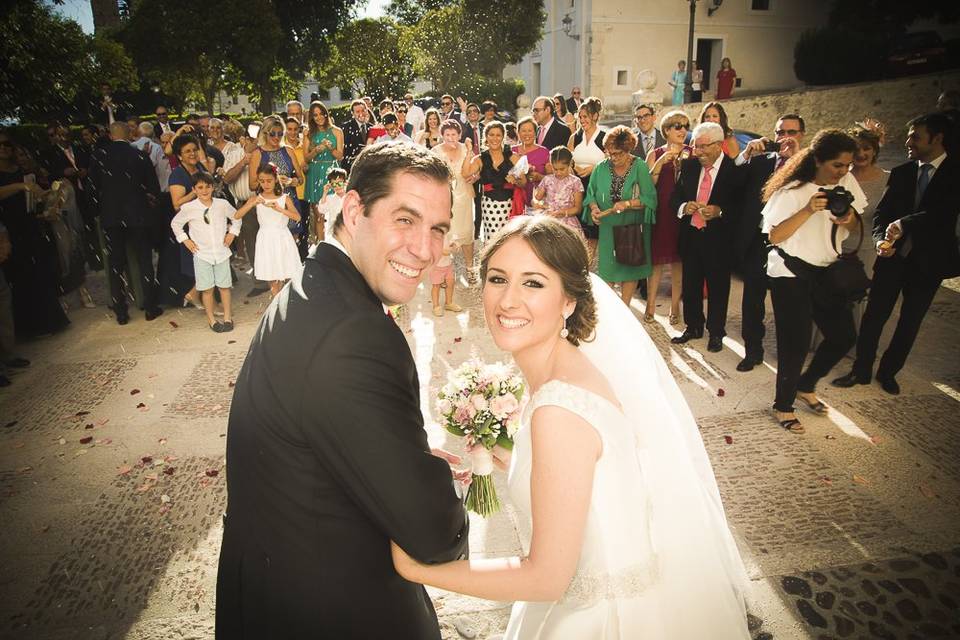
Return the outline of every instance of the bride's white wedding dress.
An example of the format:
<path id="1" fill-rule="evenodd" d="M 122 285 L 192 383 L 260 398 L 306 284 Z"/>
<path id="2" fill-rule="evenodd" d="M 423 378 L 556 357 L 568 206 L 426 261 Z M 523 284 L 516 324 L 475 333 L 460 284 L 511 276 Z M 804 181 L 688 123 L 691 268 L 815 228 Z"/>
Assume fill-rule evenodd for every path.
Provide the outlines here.
<path id="1" fill-rule="evenodd" d="M 577 571 L 563 597 L 555 602 L 517 602 L 514 606 L 504 640 L 735 640 L 749 639 L 743 600 L 745 571 L 724 516 L 712 470 L 688 406 L 652 342 L 629 311 L 601 280 L 595 278 L 593 286 L 600 320 L 596 341 L 580 348 L 609 380 L 621 407 L 585 389 L 555 379 L 546 383 L 530 399 L 515 441 L 508 483 L 513 504 L 529 519 L 531 514 L 530 485 L 532 462 L 530 420 L 537 408 L 548 405 L 564 408 L 592 425 L 602 440 L 602 453 L 596 464 L 591 499 Z M 525 555 L 529 550 L 529 539 L 523 541 Z"/>

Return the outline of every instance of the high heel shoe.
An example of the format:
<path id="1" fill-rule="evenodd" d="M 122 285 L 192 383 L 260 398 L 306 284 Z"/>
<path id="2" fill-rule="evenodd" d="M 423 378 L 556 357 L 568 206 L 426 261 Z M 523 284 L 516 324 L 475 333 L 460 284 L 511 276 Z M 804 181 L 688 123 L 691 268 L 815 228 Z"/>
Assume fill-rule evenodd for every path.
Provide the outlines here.
<path id="1" fill-rule="evenodd" d="M 669 321 L 670 325 L 675 326 L 679 325 L 681 320 L 679 314 L 670 314 L 669 319 Z"/>

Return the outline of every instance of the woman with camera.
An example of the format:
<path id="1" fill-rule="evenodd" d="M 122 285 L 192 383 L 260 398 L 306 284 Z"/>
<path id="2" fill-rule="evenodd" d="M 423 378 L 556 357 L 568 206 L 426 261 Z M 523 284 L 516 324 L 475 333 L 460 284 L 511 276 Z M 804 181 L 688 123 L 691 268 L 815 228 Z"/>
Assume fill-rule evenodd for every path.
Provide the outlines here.
<path id="1" fill-rule="evenodd" d="M 848 171 L 857 150 L 857 142 L 842 130 L 821 130 L 814 138 L 811 146 L 800 151 L 770 177 L 764 188 L 763 232 L 769 234 L 770 249 L 767 266 L 776 325 L 778 359 L 774 413 L 780 427 L 795 433 L 803 433 L 804 429 L 794 412 L 793 402 L 797 398 L 813 413 L 824 415 L 828 410 L 815 394 L 815 386 L 856 342 L 851 304 L 826 294 L 820 274 L 839 257 L 836 249 L 859 224 L 859 213 L 868 203 L 857 181 Z M 806 370 L 801 374 L 811 338 L 813 322 L 824 336 Z"/>

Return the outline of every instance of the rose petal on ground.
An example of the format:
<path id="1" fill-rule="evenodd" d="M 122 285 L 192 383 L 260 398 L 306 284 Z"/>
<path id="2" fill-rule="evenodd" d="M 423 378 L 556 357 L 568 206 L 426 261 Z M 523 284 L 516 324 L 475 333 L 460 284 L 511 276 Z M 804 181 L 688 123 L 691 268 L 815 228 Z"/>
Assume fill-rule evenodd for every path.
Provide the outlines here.
<path id="1" fill-rule="evenodd" d="M 10 422 L 9 422 L 4 425 L 4 428 L 9 428 L 14 426 L 19 422 L 15 420 Z"/>
<path id="2" fill-rule="evenodd" d="M 84 428 L 85 429 L 89 430 L 94 428 L 94 424 L 90 423 L 88 424 L 86 424 Z"/>
<path id="3" fill-rule="evenodd" d="M 720 397 L 724 397 L 725 395 L 725 390 L 722 388 L 718 388 L 717 392 L 717 396 Z"/>
<path id="4" fill-rule="evenodd" d="M 91 436 L 86 437 L 79 439 L 80 444 L 87 444 L 93 441 L 92 435 Z"/>
<path id="5" fill-rule="evenodd" d="M 152 463 L 153 459 L 152 456 L 143 456 L 141 459 L 141 463 L 145 465 L 148 464 Z"/>
<path id="6" fill-rule="evenodd" d="M 462 341 L 462 337 L 455 337 L 454 339 L 454 343 L 459 343 Z"/>
<path id="7" fill-rule="evenodd" d="M 32 466 L 23 466 L 17 470 L 17 473 L 24 473 L 28 472 L 32 470 Z"/>
<path id="8" fill-rule="evenodd" d="M 108 445 L 112 443 L 112 439 L 108 438 L 104 438 L 96 441 L 96 444 L 101 445 Z"/>
<path id="9" fill-rule="evenodd" d="M 159 508 L 159 512 L 161 515 L 167 513 L 171 508 L 168 504 L 164 504 Z"/>
<path id="10" fill-rule="evenodd" d="M 109 418 L 105 418 L 96 422 L 97 427 L 98 426 L 102 426 L 109 422 Z"/>
<path id="11" fill-rule="evenodd" d="M 836 440 L 836 436 L 830 434 L 826 434 L 828 435 L 825 435 L 825 439 L 830 440 Z"/>
<path id="12" fill-rule="evenodd" d="M 235 387 L 235 383 L 234 381 L 230 381 L 229 383 L 228 381 L 228 387 L 231 388 Z"/>
<path id="13" fill-rule="evenodd" d="M 173 455 L 169 455 L 164 458 L 164 461 L 168 463 L 178 460 L 178 457 Z"/>
<path id="14" fill-rule="evenodd" d="M 873 435 L 875 436 L 870 436 L 870 442 L 876 445 L 879 444 L 883 441 L 883 437 L 878 435 Z"/>
<path id="15" fill-rule="evenodd" d="M 725 434 L 724 439 L 727 445 L 733 444 L 733 437 L 728 435 L 726 435 Z"/>
<path id="16" fill-rule="evenodd" d="M 75 413 L 76 418 L 77 417 L 81 417 L 89 414 L 91 412 L 87 411 L 79 411 Z"/>
<path id="17" fill-rule="evenodd" d="M 135 388 L 130 391 L 130 394 L 131 396 L 136 395 L 140 393 L 140 390 Z"/>
<path id="18" fill-rule="evenodd" d="M 41 528 L 41 532 L 43 533 L 47 533 L 49 531 L 50 527 L 50 525 L 45 525 Z"/>
<path id="19" fill-rule="evenodd" d="M 852 477 L 853 481 L 858 484 L 864 485 L 868 485 L 869 481 L 864 477 L 859 475 L 860 474 L 854 474 Z"/>
<path id="20" fill-rule="evenodd" d="M 18 449 L 23 448 L 24 444 L 24 442 L 17 442 L 13 444 L 13 448 Z"/>
<path id="21" fill-rule="evenodd" d="M 172 321 L 169 321 L 170 326 L 174 328 L 178 328 L 179 326 L 177 323 L 171 320 Z"/>
<path id="22" fill-rule="evenodd" d="M 236 342 L 236 340 L 228 340 L 228 344 L 235 344 Z"/>
<path id="23" fill-rule="evenodd" d="M 132 466 L 124 464 L 117 468 L 117 475 L 128 475 L 132 470 Z"/>
<path id="24" fill-rule="evenodd" d="M 78 457 L 86 454 L 88 450 L 86 449 L 81 449 L 76 451 L 75 452 L 75 457 Z"/>
<path id="25" fill-rule="evenodd" d="M 149 473 L 151 474 L 145 474 L 144 478 L 149 481 L 156 482 L 158 479 L 158 475 L 154 473 Z"/>
<path id="26" fill-rule="evenodd" d="M 143 493 L 153 488 L 154 484 L 153 482 L 147 482 L 135 488 L 135 492 L 139 493 Z"/>
<path id="27" fill-rule="evenodd" d="M 173 467 L 165 467 L 163 471 L 164 474 L 170 476 L 174 474 L 175 468 Z"/>
<path id="28" fill-rule="evenodd" d="M 158 444 L 163 445 L 164 445 L 167 443 L 167 439 L 165 438 L 161 438 L 158 440 Z"/>
<path id="29" fill-rule="evenodd" d="M 141 408 L 145 408 L 146 406 L 145 404 L 141 402 L 136 405 L 136 408 L 141 409 Z"/>
<path id="30" fill-rule="evenodd" d="M 208 469 L 204 474 L 208 477 L 217 477 L 219 473 L 219 469 Z"/>
<path id="31" fill-rule="evenodd" d="M 825 477 L 821 477 L 821 482 L 826 485 L 832 485 L 832 481 L 829 477 L 823 476 Z"/>
<path id="32" fill-rule="evenodd" d="M 168 495 L 165 494 L 161 495 L 160 499 L 163 504 L 167 504 L 171 502 L 171 498 Z"/>
<path id="33" fill-rule="evenodd" d="M 212 407 L 213 412 L 214 411 L 218 411 L 222 409 L 223 408 L 222 405 L 218 404 L 217 404 Z"/>

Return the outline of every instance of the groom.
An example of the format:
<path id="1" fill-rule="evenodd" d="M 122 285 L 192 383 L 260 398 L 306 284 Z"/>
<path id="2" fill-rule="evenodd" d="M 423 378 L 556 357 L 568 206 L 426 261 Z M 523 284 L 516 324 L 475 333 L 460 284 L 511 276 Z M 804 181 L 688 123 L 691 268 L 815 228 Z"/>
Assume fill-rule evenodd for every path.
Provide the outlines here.
<path id="1" fill-rule="evenodd" d="M 403 639 L 441 638 L 435 613 L 424 587 L 402 579 L 394 570 L 389 547 L 392 539 L 422 563 L 438 563 L 466 557 L 468 518 L 454 490 L 449 464 L 430 452 L 420 410 L 419 381 L 405 335 L 387 314 L 385 305 L 406 302 L 414 296 L 423 272 L 437 262 L 451 218 L 451 194 L 448 170 L 440 159 L 413 145 L 387 144 L 366 149 L 355 161 L 332 239 L 320 244 L 305 262 L 302 278 L 285 287 L 266 311 L 237 380 L 227 434 L 227 508 L 217 584 L 216 635 L 218 639 L 356 638 L 386 635 Z"/>

